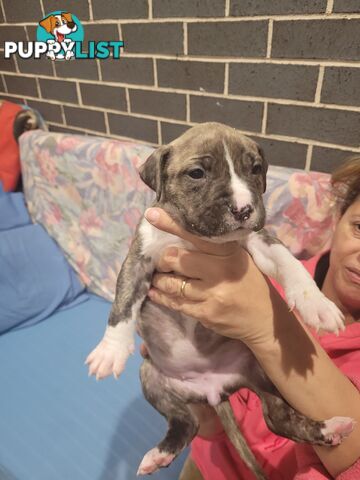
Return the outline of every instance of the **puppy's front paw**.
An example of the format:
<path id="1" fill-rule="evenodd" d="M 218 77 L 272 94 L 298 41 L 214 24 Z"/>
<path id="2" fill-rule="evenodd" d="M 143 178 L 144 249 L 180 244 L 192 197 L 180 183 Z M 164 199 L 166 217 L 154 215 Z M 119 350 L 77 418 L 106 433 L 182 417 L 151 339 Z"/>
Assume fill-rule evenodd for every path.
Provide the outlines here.
<path id="1" fill-rule="evenodd" d="M 322 329 L 331 332 L 339 333 L 337 332 L 344 329 L 344 317 L 342 313 L 334 303 L 325 297 L 325 296 L 322 292 L 318 290 L 316 286 L 312 287 L 302 288 L 299 285 L 296 290 L 286 291 L 286 295 L 290 309 L 295 308 L 299 314 L 304 323 L 317 330 Z"/>
<path id="2" fill-rule="evenodd" d="M 89 376 L 95 375 L 97 380 L 102 379 L 112 374 L 117 380 L 124 369 L 127 360 L 130 354 L 134 353 L 134 345 L 124 345 L 116 343 L 103 339 L 94 350 L 90 353 L 85 362 L 89 367 Z"/>

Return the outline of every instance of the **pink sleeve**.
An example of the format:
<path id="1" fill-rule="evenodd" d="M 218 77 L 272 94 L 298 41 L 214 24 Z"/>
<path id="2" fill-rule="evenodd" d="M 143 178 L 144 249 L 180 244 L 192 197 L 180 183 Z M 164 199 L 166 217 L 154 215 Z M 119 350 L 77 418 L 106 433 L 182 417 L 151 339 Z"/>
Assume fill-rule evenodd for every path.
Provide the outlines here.
<path id="1" fill-rule="evenodd" d="M 332 478 L 322 465 L 314 450 L 309 445 L 299 444 L 295 444 L 296 459 L 298 467 L 298 470 L 294 480 L 323 480 Z M 336 477 L 336 480 L 360 480 L 360 457 L 353 465 Z M 347 375 L 354 385 L 360 390 L 360 375 Z"/>
<path id="2" fill-rule="evenodd" d="M 356 480 L 360 479 L 360 456 L 359 458 L 353 465 L 336 477 L 336 480 Z M 348 377 L 356 387 L 360 390 L 360 375 L 348 375 Z"/>
<path id="3" fill-rule="evenodd" d="M 354 464 L 345 471 L 340 474 L 340 475 L 336 477 L 336 480 L 356 480 L 360 479 L 360 457 Z"/>

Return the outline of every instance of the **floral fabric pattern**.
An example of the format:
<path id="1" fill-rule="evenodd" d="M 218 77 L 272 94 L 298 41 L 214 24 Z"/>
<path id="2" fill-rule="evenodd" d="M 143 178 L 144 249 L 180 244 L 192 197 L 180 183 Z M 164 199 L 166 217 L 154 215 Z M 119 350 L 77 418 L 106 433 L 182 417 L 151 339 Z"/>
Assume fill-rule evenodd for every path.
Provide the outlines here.
<path id="1" fill-rule="evenodd" d="M 110 140 L 105 138 L 51 133 L 38 130 L 25 133 L 20 138 L 20 146 L 24 191 L 27 204 L 32 220 L 42 225 L 61 247 L 70 263 L 89 290 L 111 301 L 114 299 L 116 279 L 125 258 L 137 225 L 144 211 L 154 201 L 154 194 L 140 179 L 137 169 L 153 151 L 152 147 L 136 143 Z M 333 221 L 332 204 L 329 192 L 329 178 L 328 174 L 312 173 L 281 167 L 270 167 L 268 174 L 268 187 L 265 199 L 267 210 L 267 227 L 273 235 L 277 235 L 298 257 L 308 257 L 328 247 Z"/>
<path id="2" fill-rule="evenodd" d="M 125 258 L 138 222 L 147 206 L 151 204 L 154 197 L 153 193 L 141 180 L 136 169 L 153 151 L 152 147 L 128 142 L 112 141 L 94 137 L 50 133 L 37 130 L 21 136 L 20 145 L 24 191 L 27 204 L 32 220 L 43 225 L 47 231 L 62 248 L 68 260 L 89 290 L 111 301 L 114 299 L 116 279 Z"/>

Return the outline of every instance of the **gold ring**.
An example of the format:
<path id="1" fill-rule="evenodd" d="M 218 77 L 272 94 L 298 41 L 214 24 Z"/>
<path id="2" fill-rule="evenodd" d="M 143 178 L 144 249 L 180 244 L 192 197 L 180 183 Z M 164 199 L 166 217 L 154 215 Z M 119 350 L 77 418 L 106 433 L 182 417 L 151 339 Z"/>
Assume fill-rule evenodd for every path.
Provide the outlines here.
<path id="1" fill-rule="evenodd" d="M 185 298 L 185 289 L 187 282 L 187 280 L 183 280 L 181 286 L 180 292 L 181 296 Z"/>

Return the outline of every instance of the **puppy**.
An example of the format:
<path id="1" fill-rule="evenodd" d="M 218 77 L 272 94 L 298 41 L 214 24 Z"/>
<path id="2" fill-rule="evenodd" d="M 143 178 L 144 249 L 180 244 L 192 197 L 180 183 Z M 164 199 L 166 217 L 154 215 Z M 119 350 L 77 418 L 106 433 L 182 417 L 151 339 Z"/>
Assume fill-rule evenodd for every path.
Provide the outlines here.
<path id="1" fill-rule="evenodd" d="M 62 12 L 61 14 L 51 15 L 45 18 L 39 22 L 39 25 L 43 27 L 47 32 L 54 36 L 54 40 L 48 40 L 48 43 L 54 43 L 55 41 L 60 43 L 68 41 L 65 36 L 76 31 L 77 30 L 77 26 L 73 20 L 71 13 Z M 49 51 L 47 54 L 52 60 L 64 58 L 64 54 L 58 54 L 55 58 L 55 54 L 53 51 Z M 66 60 L 70 59 L 75 54 L 71 51 L 66 51 Z"/>
<path id="2" fill-rule="evenodd" d="M 168 421 L 168 430 L 163 440 L 145 455 L 139 467 L 138 474 L 148 474 L 168 465 L 191 441 L 198 431 L 198 422 L 189 405 L 196 403 L 207 403 L 215 408 L 230 439 L 248 466 L 260 480 L 266 478 L 238 430 L 228 400 L 229 395 L 245 386 L 258 394 L 263 404 L 264 417 L 270 429 L 277 434 L 296 440 L 321 445 L 335 445 L 353 430 L 353 421 L 349 418 L 337 417 L 324 421 L 314 421 L 298 413 L 285 402 L 267 377 L 250 350 L 240 341 L 221 336 L 205 328 L 195 319 L 153 303 L 146 297 L 157 260 L 164 247 L 175 244 L 191 249 L 195 247 L 174 236 L 158 230 L 143 218 L 139 223 L 135 237 L 117 280 L 116 294 L 104 338 L 87 358 L 90 373 L 101 379 L 112 373 L 118 378 L 129 355 L 133 352 L 135 323 L 139 318 L 139 330 L 149 353 L 141 368 L 140 376 L 145 397 Z M 141 179 L 157 193 L 155 205 L 166 210 L 177 223 L 193 234 L 212 242 L 238 241 L 247 249 L 262 272 L 282 283 L 290 308 L 296 308 L 307 325 L 335 332 L 343 326 L 343 318 L 337 307 L 320 292 L 313 280 L 301 265 L 277 239 L 270 236 L 263 227 L 265 223 L 265 210 L 262 199 L 266 186 L 267 164 L 257 144 L 234 129 L 218 123 L 206 123 L 195 126 L 168 145 L 158 148 L 140 168 Z"/>

